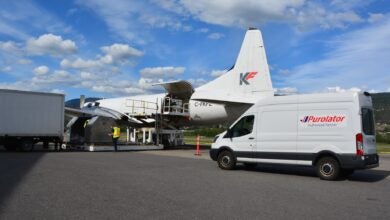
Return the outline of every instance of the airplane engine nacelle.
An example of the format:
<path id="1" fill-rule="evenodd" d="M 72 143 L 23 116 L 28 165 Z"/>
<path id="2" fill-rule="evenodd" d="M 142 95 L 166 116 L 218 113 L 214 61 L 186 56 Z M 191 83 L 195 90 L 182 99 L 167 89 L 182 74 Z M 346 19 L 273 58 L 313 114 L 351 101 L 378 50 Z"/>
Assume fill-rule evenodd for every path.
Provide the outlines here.
<path id="1" fill-rule="evenodd" d="M 218 104 L 201 101 L 198 101 L 190 100 L 189 105 L 189 110 L 192 123 L 193 122 L 196 124 L 200 124 L 216 122 L 221 122 L 227 119 L 228 117 L 228 113 L 226 109 L 224 104 Z"/>

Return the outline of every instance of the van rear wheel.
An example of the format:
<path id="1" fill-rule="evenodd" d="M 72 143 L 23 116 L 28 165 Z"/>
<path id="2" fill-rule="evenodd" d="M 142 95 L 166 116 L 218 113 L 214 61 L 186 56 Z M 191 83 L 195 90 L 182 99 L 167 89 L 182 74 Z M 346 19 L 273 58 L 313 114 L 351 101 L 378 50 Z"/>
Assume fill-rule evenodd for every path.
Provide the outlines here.
<path id="1" fill-rule="evenodd" d="M 317 174 L 321 179 L 326 180 L 335 180 L 339 177 L 340 173 L 340 167 L 338 161 L 332 157 L 322 157 L 316 164 L 316 168 Z"/>
<path id="2" fill-rule="evenodd" d="M 226 151 L 222 151 L 218 156 L 218 157 L 217 161 L 218 165 L 221 169 L 230 170 L 234 169 L 236 164 L 236 159 L 233 154 L 232 152 L 228 151 L 224 150 Z"/>

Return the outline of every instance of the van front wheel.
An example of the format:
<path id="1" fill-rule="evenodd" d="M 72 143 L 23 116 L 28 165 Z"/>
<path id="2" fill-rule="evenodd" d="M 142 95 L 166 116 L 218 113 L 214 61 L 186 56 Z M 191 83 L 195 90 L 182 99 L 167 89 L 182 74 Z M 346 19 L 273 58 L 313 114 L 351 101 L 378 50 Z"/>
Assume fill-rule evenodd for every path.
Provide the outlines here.
<path id="1" fill-rule="evenodd" d="M 218 156 L 217 163 L 218 161 L 218 165 L 221 169 L 230 170 L 234 169 L 236 164 L 236 158 L 234 156 L 232 152 L 228 151 L 222 151 Z"/>
<path id="2" fill-rule="evenodd" d="M 339 164 L 337 160 L 331 157 L 322 157 L 316 164 L 316 168 L 317 174 L 321 179 L 326 180 L 336 180 L 339 176 L 340 172 L 340 168 Z"/>

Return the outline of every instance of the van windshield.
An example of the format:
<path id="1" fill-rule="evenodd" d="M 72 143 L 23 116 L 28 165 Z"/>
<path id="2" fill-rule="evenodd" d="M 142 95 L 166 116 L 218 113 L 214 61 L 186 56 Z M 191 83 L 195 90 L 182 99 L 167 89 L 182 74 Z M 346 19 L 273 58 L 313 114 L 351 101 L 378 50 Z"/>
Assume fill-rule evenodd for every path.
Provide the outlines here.
<path id="1" fill-rule="evenodd" d="M 233 137 L 238 137 L 246 135 L 251 133 L 253 129 L 254 117 L 253 115 L 249 115 L 251 116 L 246 116 L 241 119 L 231 128 L 232 136 Z"/>
<path id="2" fill-rule="evenodd" d="M 374 135 L 375 131 L 374 130 L 374 124 L 373 113 L 372 109 L 366 108 L 362 108 L 362 120 L 363 130 L 364 134 L 369 135 Z"/>

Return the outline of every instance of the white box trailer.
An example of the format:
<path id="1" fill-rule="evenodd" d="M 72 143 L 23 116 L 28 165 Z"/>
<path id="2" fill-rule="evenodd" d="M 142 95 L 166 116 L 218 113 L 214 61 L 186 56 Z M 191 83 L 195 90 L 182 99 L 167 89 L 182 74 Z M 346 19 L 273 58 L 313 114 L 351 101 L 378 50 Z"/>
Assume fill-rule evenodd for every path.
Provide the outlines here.
<path id="1" fill-rule="evenodd" d="M 62 94 L 35 92 L 23 91 L 0 89 L 0 145 L 2 145 L 8 150 L 13 150 L 17 148 L 24 150 L 32 150 L 35 143 L 42 142 L 46 145 L 50 142 L 56 143 L 57 146 L 62 140 L 64 129 L 64 95 Z"/>
<path id="2" fill-rule="evenodd" d="M 267 163 L 315 166 L 318 175 L 321 179 L 332 180 L 342 175 L 349 175 L 356 169 L 362 169 L 375 167 L 379 165 L 379 160 L 376 149 L 373 111 L 371 97 L 368 93 L 336 93 L 332 94 L 315 94 L 272 97 L 261 100 L 249 109 L 226 131 L 216 136 L 210 152 L 211 158 L 217 161 L 220 168 L 225 169 L 233 169 L 237 161 L 252 167 L 254 163 Z"/>

